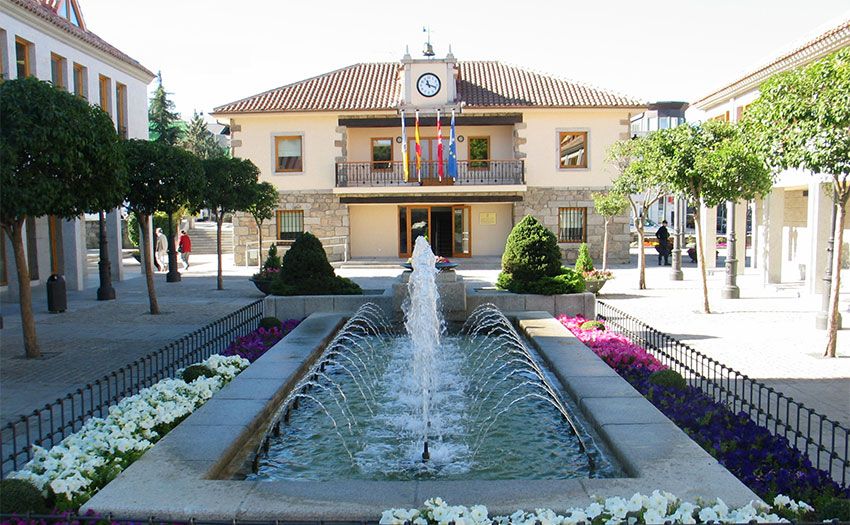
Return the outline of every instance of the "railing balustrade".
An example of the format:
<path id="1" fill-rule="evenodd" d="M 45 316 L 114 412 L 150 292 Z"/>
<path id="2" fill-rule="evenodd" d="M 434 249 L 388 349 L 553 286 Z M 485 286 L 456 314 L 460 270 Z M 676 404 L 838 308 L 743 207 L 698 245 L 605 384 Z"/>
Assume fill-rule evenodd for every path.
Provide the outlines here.
<path id="1" fill-rule="evenodd" d="M 28 414 L 14 418 L 0 428 L 0 478 L 21 467 L 32 458 L 32 446 L 37 445 L 46 448 L 54 446 L 67 436 L 75 432 L 91 417 L 104 417 L 108 412 L 109 407 L 165 378 L 175 377 L 178 370 L 225 350 L 235 338 L 246 335 L 256 328 L 263 315 L 263 300 L 261 299 L 188 334 L 156 351 L 150 353 Z"/>
<path id="2" fill-rule="evenodd" d="M 441 180 L 439 167 L 440 163 L 436 161 L 423 161 L 418 172 L 415 161 L 409 162 L 409 176 L 406 182 L 404 176 L 404 163 L 400 161 L 392 162 L 387 161 L 369 162 L 342 162 L 336 164 L 336 187 L 372 187 L 433 185 L 525 185 L 524 160 L 486 160 L 468 161 L 458 161 L 457 178 L 448 178 L 448 161 L 442 163 L 443 175 Z"/>
<path id="3" fill-rule="evenodd" d="M 850 480 L 850 430 L 842 425 L 798 402 L 771 387 L 725 365 L 667 334 L 659 331 L 636 318 L 602 301 L 597 301 L 597 319 L 605 322 L 611 330 L 622 334 L 657 358 L 665 365 L 682 375 L 691 386 L 697 387 L 718 402 L 725 404 L 734 412 L 744 412 L 756 423 L 775 435 L 785 437 L 793 447 L 810 458 L 812 465 L 829 473 L 835 481 L 847 488 Z"/>

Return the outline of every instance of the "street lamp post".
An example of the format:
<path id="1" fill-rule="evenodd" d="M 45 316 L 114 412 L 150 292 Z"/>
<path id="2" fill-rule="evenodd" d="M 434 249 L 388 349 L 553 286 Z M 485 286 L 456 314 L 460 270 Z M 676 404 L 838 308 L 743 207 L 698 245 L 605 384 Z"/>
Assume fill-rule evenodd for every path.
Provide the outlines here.
<path id="1" fill-rule="evenodd" d="M 670 275 L 670 280 L 679 281 L 683 280 L 682 262 L 685 220 L 685 214 L 682 213 L 683 203 L 684 199 L 677 195 L 674 206 L 675 212 L 675 225 L 674 238 L 675 242 L 672 257 L 672 265 Z"/>
<path id="2" fill-rule="evenodd" d="M 816 314 L 815 323 L 817 329 L 826 330 L 828 326 L 828 322 L 831 293 L 832 271 L 834 244 L 834 234 L 836 221 L 837 203 L 835 194 L 833 192 L 833 201 L 830 230 L 826 248 L 827 254 L 827 261 L 823 279 L 825 287 L 822 296 L 822 304 L 821 311 Z M 838 326 L 841 327 L 841 318 L 839 312 L 838 322 Z"/>
<path id="3" fill-rule="evenodd" d="M 737 264 L 736 253 L 736 238 L 735 219 L 736 205 L 734 201 L 727 201 L 727 230 L 728 234 L 727 243 L 727 254 L 725 266 L 726 268 L 726 282 L 721 294 L 721 297 L 725 299 L 736 299 L 740 297 L 740 290 L 736 283 Z"/>

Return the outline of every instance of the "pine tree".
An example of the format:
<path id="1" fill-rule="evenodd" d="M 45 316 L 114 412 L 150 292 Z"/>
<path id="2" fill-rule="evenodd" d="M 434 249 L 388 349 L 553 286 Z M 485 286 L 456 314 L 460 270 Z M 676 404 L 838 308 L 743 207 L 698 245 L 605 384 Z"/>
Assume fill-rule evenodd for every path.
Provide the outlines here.
<path id="1" fill-rule="evenodd" d="M 179 119 L 179 114 L 175 111 L 175 107 L 173 101 L 169 100 L 168 95 L 163 86 L 161 71 L 157 77 L 159 84 L 155 91 L 150 103 L 149 112 L 149 134 L 150 140 L 163 143 L 169 145 L 175 145 L 180 141 L 183 131 L 178 123 Z"/>
<path id="2" fill-rule="evenodd" d="M 180 144 L 183 148 L 193 153 L 202 159 L 206 159 L 226 157 L 226 150 L 219 145 L 215 137 L 209 130 L 202 114 L 195 112 L 192 119 L 189 123 L 185 138 Z"/>

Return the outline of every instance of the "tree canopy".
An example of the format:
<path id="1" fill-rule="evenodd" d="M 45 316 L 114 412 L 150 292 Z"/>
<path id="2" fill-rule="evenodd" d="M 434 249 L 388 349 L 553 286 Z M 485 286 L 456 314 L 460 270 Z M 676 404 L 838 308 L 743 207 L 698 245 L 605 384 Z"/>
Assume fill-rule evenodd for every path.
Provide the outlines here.
<path id="1" fill-rule="evenodd" d="M 260 182 L 252 187 L 252 194 L 251 202 L 246 211 L 252 215 L 259 227 L 263 221 L 268 220 L 274 217 L 274 213 L 278 205 L 278 193 L 275 187 L 271 183 L 265 182 Z"/>
<path id="2" fill-rule="evenodd" d="M 208 159 L 227 156 L 228 151 L 219 144 L 215 137 L 209 130 L 202 114 L 195 112 L 192 119 L 189 123 L 184 137 L 180 144 L 185 149 L 193 153 L 202 159 Z"/>
<path id="3" fill-rule="evenodd" d="M 168 97 L 169 93 L 164 90 L 161 72 L 157 75 L 158 85 L 151 99 L 148 112 L 149 124 L 149 136 L 150 140 L 163 143 L 169 145 L 177 145 L 181 140 L 184 132 L 173 102 Z"/>
<path id="4" fill-rule="evenodd" d="M 259 169 L 248 159 L 217 157 L 203 160 L 204 182 L 202 189 L 199 195 L 200 199 L 195 202 L 196 208 L 208 208 L 216 216 L 235 211 L 246 211 L 251 205 L 255 196 L 255 188 L 259 174 Z"/>

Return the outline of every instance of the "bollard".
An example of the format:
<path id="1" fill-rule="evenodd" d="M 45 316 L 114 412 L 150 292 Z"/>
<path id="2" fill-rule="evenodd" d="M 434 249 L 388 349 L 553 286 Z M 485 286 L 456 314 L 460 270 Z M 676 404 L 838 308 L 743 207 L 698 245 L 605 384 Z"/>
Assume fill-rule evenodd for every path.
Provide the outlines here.
<path id="1" fill-rule="evenodd" d="M 65 280 L 63 276 L 58 274 L 53 274 L 48 279 L 46 285 L 47 295 L 48 311 L 51 313 L 56 313 L 65 312 L 67 308 L 67 297 Z"/>

